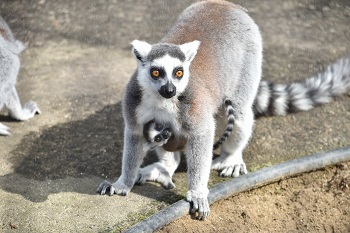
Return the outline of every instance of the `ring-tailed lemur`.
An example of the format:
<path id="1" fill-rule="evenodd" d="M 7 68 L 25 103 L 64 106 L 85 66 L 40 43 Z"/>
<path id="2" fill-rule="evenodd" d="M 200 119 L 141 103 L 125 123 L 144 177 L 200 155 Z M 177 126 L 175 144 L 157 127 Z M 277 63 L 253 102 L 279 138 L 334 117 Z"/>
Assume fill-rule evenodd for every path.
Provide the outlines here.
<path id="1" fill-rule="evenodd" d="M 251 136 L 254 119 L 253 104 L 260 84 L 262 59 L 262 41 L 258 26 L 254 22 L 241 7 L 225 1 L 213 0 L 198 2 L 185 9 L 169 32 L 159 43 L 151 45 L 145 42 L 136 40 L 132 42 L 134 55 L 137 61 L 137 69 L 128 83 L 123 101 L 123 114 L 125 122 L 122 173 L 118 180 L 113 184 L 108 181 L 103 181 L 96 190 L 102 195 L 108 191 L 110 195 L 116 194 L 125 195 L 129 192 L 136 182 L 155 181 L 168 188 L 174 187 L 171 177 L 181 161 L 179 151 L 172 152 L 161 147 L 155 148 L 160 161 L 139 169 L 146 152 L 143 147 L 146 142 L 142 128 L 150 121 L 170 123 L 172 136 L 166 144 L 175 144 L 180 141 L 185 141 L 183 149 L 187 157 L 188 189 L 186 199 L 192 203 L 191 213 L 198 211 L 198 218 L 203 219 L 209 215 L 208 192 L 207 184 L 209 178 L 210 168 L 221 171 L 222 176 L 237 176 L 241 173 L 246 173 L 246 167 L 242 157 L 242 153 Z M 215 117 L 227 99 L 231 100 L 235 113 L 235 121 L 232 133 L 222 145 L 220 156 L 212 161 L 212 156 L 215 128 Z M 255 108 L 261 107 L 263 113 L 267 112 L 263 106 L 271 106 L 266 109 L 274 109 L 281 100 L 285 90 L 281 88 L 274 88 L 274 94 L 269 98 L 256 99 Z M 349 79 L 349 63 L 346 68 L 331 73 L 343 72 L 344 79 L 335 78 L 333 83 Z M 226 118 L 218 117 L 216 123 L 225 123 Z M 294 99 L 299 99 L 302 93 L 295 92 Z M 315 86 L 324 87 L 318 80 Z M 260 88 L 260 95 L 267 93 Z M 173 137 L 175 143 L 169 143 Z"/>
<path id="2" fill-rule="evenodd" d="M 163 124 L 159 122 L 154 122 L 156 121 L 152 120 L 145 124 L 143 130 L 143 134 L 147 142 L 144 146 L 145 151 L 156 149 L 154 148 L 159 147 L 165 145 L 171 136 L 172 135 L 170 126 L 166 124 Z"/>
<path id="3" fill-rule="evenodd" d="M 7 24 L 0 15 L 0 111 L 4 105 L 5 105 L 8 110 L 11 117 L 17 120 L 25 121 L 31 118 L 37 113 L 41 113 L 36 103 L 32 101 L 27 103 L 22 107 L 15 87 L 18 73 L 19 71 L 20 63 L 18 55 L 23 51 L 25 47 L 20 41 L 16 40 L 12 32 Z M 6 126 L 0 123 L 0 135 L 10 135 L 9 128 Z"/>
<path id="4" fill-rule="evenodd" d="M 143 129 L 143 134 L 147 142 L 148 143 L 144 146 L 148 151 L 148 148 L 153 150 L 155 148 L 161 146 L 166 146 L 167 143 L 172 134 L 171 135 L 171 130 L 170 126 L 161 123 L 157 123 L 153 120 L 145 125 Z M 231 100 L 225 100 L 225 104 L 227 115 L 227 125 L 225 131 L 213 146 L 213 150 L 218 149 L 220 145 L 222 145 L 230 135 L 232 132 L 234 124 L 234 111 Z"/>
<path id="5" fill-rule="evenodd" d="M 218 169 L 223 170 L 224 174 L 234 174 L 245 173 L 246 169 L 242 157 L 242 152 L 249 140 L 254 122 L 252 107 L 259 84 L 261 75 L 262 53 L 262 41 L 258 27 L 242 8 L 229 2 L 216 0 L 198 2 L 183 11 L 171 31 L 158 43 L 153 45 L 137 40 L 132 42 L 134 55 L 137 61 L 137 69 L 129 82 L 123 101 L 123 113 L 125 122 L 122 173 L 118 180 L 112 184 L 105 180 L 98 188 L 98 192 L 103 194 L 108 190 L 110 194 L 117 194 L 126 195 L 141 175 L 141 180 L 151 180 L 159 182 L 164 186 L 168 187 L 172 186 L 171 178 L 179 163 L 179 152 L 169 152 L 160 147 L 155 148 L 160 160 L 156 163 L 140 169 L 140 165 L 146 153 L 143 148 L 146 141 L 143 135 L 143 126 L 151 120 L 158 122 L 169 122 L 175 138 L 185 138 L 187 142 L 184 149 L 187 160 L 189 190 L 186 195 L 186 199 L 192 203 L 191 213 L 198 211 L 198 218 L 203 219 L 209 215 L 208 192 L 207 185 L 212 164 L 212 151 L 214 142 L 215 126 L 215 116 L 227 98 L 231 100 L 236 113 L 234 131 L 221 147 L 221 156 L 213 161 L 213 165 L 219 164 Z"/>

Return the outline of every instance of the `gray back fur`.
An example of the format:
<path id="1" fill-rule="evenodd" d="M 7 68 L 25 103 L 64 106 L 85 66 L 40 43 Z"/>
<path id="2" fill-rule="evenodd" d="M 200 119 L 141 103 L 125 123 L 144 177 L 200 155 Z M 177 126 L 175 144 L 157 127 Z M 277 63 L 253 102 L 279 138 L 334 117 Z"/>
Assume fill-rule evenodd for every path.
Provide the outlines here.
<path id="1" fill-rule="evenodd" d="M 31 101 L 27 103 L 22 107 L 19 99 L 17 91 L 15 87 L 18 73 L 20 66 L 20 61 L 18 55 L 25 47 L 20 41 L 16 40 L 12 32 L 7 24 L 0 15 L 0 111 L 4 105 L 5 105 L 9 111 L 10 116 L 15 119 L 20 120 L 27 120 L 33 117 L 36 113 L 40 113 L 40 110 L 35 102 Z M 6 126 L 0 123 L 0 135 L 10 135 L 9 128 Z"/>
<path id="2" fill-rule="evenodd" d="M 17 40 L 16 39 L 13 34 L 8 25 L 2 17 L 0 15 L 0 47 L 2 47 L 2 48 L 12 52 L 13 53 L 18 54 L 24 50 L 25 48 L 24 44 L 21 41 Z"/>

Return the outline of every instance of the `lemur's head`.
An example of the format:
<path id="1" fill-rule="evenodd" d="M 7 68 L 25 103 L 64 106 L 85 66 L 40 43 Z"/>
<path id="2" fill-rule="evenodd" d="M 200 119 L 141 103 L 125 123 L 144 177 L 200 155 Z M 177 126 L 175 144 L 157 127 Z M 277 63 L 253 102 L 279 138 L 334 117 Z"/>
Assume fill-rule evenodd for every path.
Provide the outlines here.
<path id="1" fill-rule="evenodd" d="M 141 86 L 145 89 L 152 89 L 158 91 L 161 96 L 168 99 L 171 98 L 184 91 L 188 83 L 189 77 L 189 69 L 191 62 L 195 56 L 200 45 L 200 41 L 195 41 L 179 45 L 164 43 L 162 43 L 151 45 L 143 41 L 135 40 L 131 43 L 133 47 L 132 51 L 138 63 L 138 79 Z"/>
<path id="2" fill-rule="evenodd" d="M 147 142 L 144 147 L 146 150 L 151 149 L 165 145 L 169 139 L 172 135 L 171 129 L 169 124 L 164 123 L 164 124 L 156 122 L 152 120 L 145 124 L 143 130 L 143 134 Z"/>

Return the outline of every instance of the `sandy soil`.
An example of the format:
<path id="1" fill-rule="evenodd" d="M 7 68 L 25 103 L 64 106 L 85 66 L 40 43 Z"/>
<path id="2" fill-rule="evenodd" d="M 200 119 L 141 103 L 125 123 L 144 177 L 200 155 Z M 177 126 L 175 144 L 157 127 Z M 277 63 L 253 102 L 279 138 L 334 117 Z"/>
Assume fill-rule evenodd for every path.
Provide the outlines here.
<path id="1" fill-rule="evenodd" d="M 194 220 L 191 216 L 186 216 L 181 218 L 157 231 L 158 233 L 175 232 L 181 233 L 200 232 L 345 232 L 350 232 L 350 163 L 348 162 L 322 170 L 305 174 L 276 183 L 254 190 L 243 193 L 215 203 L 211 208 L 211 215 L 207 220 L 203 221 Z"/>

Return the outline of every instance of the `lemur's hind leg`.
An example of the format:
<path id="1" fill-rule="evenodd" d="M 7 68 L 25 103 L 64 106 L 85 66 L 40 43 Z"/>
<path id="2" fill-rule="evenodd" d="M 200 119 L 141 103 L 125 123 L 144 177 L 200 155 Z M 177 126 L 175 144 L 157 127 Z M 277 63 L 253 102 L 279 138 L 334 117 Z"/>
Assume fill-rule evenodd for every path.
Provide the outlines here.
<path id="1" fill-rule="evenodd" d="M 246 166 L 242 156 L 243 151 L 247 144 L 250 138 L 254 121 L 253 111 L 249 108 L 243 113 L 239 114 L 235 122 L 234 128 L 232 133 L 222 146 L 221 150 L 220 157 L 216 158 L 212 163 L 212 169 L 216 170 L 221 171 L 220 176 L 228 176 L 237 177 L 241 174 L 246 174 L 247 172 Z"/>
<path id="2" fill-rule="evenodd" d="M 261 76 L 261 67 L 262 57 L 259 45 L 251 51 L 246 53 L 242 64 L 244 64 L 241 71 L 238 84 L 235 91 L 229 98 L 232 101 L 235 115 L 234 129 L 232 133 L 222 146 L 220 157 L 216 158 L 212 163 L 212 169 L 221 171 L 220 176 L 229 176 L 236 177 L 247 172 L 246 166 L 243 160 L 242 153 L 248 143 L 251 136 L 254 122 L 254 116 L 252 108 L 255 97 L 258 89 Z"/>
<path id="3" fill-rule="evenodd" d="M 138 174 L 138 178 L 136 183 L 141 185 L 148 181 L 153 181 L 161 184 L 164 188 L 169 189 L 175 188 L 175 184 L 172 181 L 172 177 L 180 162 L 180 152 L 170 152 L 166 151 L 161 147 L 157 147 L 156 150 L 159 160 L 158 162 L 149 165 L 140 169 Z"/>
<path id="4" fill-rule="evenodd" d="M 36 103 L 32 101 L 28 102 L 29 103 L 24 104 L 23 109 L 22 107 L 15 87 L 13 87 L 10 92 L 8 98 L 7 102 L 5 104 L 9 111 L 11 117 L 17 120 L 24 121 L 34 117 L 35 114 L 40 114 L 41 112 Z"/>

